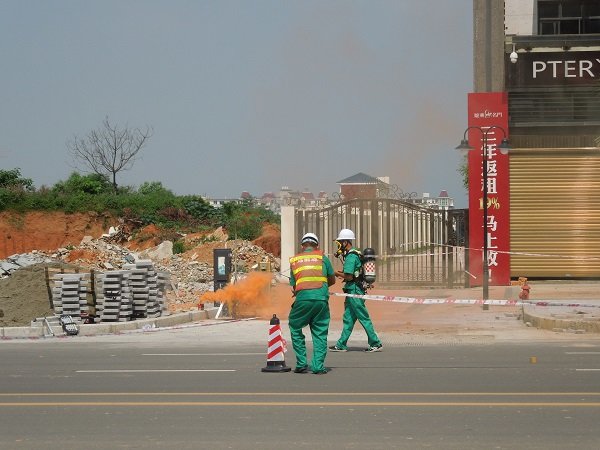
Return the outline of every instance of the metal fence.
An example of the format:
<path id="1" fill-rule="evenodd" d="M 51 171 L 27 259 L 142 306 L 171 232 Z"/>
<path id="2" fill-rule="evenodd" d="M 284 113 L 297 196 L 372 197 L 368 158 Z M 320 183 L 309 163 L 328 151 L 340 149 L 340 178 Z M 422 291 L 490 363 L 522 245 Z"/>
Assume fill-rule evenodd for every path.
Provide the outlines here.
<path id="1" fill-rule="evenodd" d="M 377 286 L 382 287 L 407 286 L 464 286 L 466 282 L 465 275 L 467 256 L 464 250 L 467 243 L 467 210 L 435 210 L 421 207 L 401 200 L 375 198 L 377 199 L 355 199 L 343 202 L 321 209 L 298 209 L 295 213 L 297 240 L 306 232 L 314 232 L 319 236 L 323 252 L 332 259 L 336 249 L 334 241 L 340 229 L 349 228 L 356 233 L 356 246 L 361 249 L 371 246 L 377 253 Z"/>

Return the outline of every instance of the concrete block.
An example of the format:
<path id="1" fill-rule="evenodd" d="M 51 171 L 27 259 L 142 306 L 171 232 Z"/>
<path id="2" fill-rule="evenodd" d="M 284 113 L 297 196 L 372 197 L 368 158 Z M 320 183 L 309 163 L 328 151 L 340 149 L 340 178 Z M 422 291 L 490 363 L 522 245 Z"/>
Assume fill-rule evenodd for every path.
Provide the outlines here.
<path id="1" fill-rule="evenodd" d="M 111 324 L 105 323 L 100 323 L 98 324 L 84 324 L 79 327 L 80 331 L 79 330 L 79 335 L 86 336 L 98 335 L 103 334 L 110 334 L 110 328 Z"/>
<path id="2" fill-rule="evenodd" d="M 136 321 L 131 321 L 133 322 L 126 322 L 110 323 L 109 329 L 111 333 L 118 333 L 123 331 L 134 330 L 137 328 Z"/>
<path id="3" fill-rule="evenodd" d="M 178 313 L 170 316 L 162 316 L 152 320 L 160 327 L 169 327 L 178 325 L 189 322 L 189 317 L 188 313 Z"/>
<path id="4" fill-rule="evenodd" d="M 16 339 L 17 338 L 38 338 L 43 337 L 42 329 L 37 327 L 3 327 L 3 337 L 6 338 Z"/>

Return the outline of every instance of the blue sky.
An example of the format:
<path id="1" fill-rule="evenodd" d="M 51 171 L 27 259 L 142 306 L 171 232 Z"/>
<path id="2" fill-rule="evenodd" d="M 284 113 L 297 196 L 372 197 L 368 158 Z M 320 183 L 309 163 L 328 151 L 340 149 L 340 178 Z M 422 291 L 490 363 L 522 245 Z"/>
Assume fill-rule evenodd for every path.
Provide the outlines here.
<path id="1" fill-rule="evenodd" d="M 446 188 L 460 207 L 467 207 L 466 195 L 457 170 L 461 157 L 455 149 L 467 124 L 467 94 L 472 88 L 472 0 L 319 0 L 216 0 L 212 1 L 154 0 L 52 1 L 4 0 L 0 1 L 0 87 L 0 169 L 18 169 L 38 187 L 66 179 L 75 168 L 65 142 L 99 127 L 107 115 L 112 123 L 134 127 L 152 126 L 155 132 L 131 170 L 119 174 L 118 184 L 137 186 L 145 181 L 158 181 L 178 194 L 201 194 L 216 198 L 238 196 L 244 190 L 258 196 L 286 185 L 294 189 L 332 192 L 338 190 L 337 181 L 361 171 L 373 176 L 386 176 L 402 190 L 436 194 Z"/>

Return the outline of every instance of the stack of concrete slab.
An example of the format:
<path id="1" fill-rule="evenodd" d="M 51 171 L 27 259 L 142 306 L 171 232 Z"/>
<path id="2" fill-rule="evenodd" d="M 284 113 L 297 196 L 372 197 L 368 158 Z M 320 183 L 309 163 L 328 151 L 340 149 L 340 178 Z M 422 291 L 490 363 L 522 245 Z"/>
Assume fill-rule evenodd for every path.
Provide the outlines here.
<path id="1" fill-rule="evenodd" d="M 148 317 L 148 310 L 150 294 L 150 289 L 148 285 L 148 271 L 147 267 L 139 266 L 136 264 L 126 264 L 122 267 L 130 273 L 129 280 L 129 285 L 132 291 L 133 311 L 134 318 L 143 318 Z"/>
<path id="2" fill-rule="evenodd" d="M 133 300 L 133 315 L 137 318 L 152 318 L 160 316 L 164 307 L 164 290 L 165 292 L 167 274 L 162 273 L 160 274 L 155 271 L 153 264 L 151 260 L 139 260 L 132 264 L 126 264 L 122 267 L 130 272 L 129 281 L 129 286 L 131 287 Z"/>
<path id="3" fill-rule="evenodd" d="M 101 322 L 122 322 L 131 320 L 133 317 L 133 306 L 131 292 L 129 285 L 129 271 L 123 270 L 116 270 L 97 275 L 97 299 L 96 312 Z"/>
<path id="4" fill-rule="evenodd" d="M 165 311 L 167 309 L 166 302 L 166 294 L 167 288 L 171 286 L 171 275 L 167 272 L 157 272 L 157 277 L 158 299 L 161 311 Z"/>
<path id="5" fill-rule="evenodd" d="M 165 293 L 170 283 L 170 274 L 166 272 L 156 272 L 151 260 L 139 260 L 132 264 L 124 264 L 122 270 L 115 270 L 102 273 L 96 273 L 95 281 L 96 301 L 96 317 L 102 322 L 123 322 L 140 318 L 154 318 L 162 315 L 162 311 L 166 309 Z M 52 290 L 54 311 L 58 315 L 71 315 L 76 318 L 89 314 L 87 299 L 89 280 L 89 274 L 55 274 L 55 284 Z"/>
<path id="6" fill-rule="evenodd" d="M 85 274 L 72 273 L 66 274 L 64 273 L 54 274 L 53 280 L 52 295 L 52 301 L 55 313 L 59 315 L 68 315 L 72 316 L 76 319 L 80 319 L 82 315 L 87 315 L 89 312 L 89 307 L 87 301 L 87 297 L 89 282 L 89 277 Z"/>

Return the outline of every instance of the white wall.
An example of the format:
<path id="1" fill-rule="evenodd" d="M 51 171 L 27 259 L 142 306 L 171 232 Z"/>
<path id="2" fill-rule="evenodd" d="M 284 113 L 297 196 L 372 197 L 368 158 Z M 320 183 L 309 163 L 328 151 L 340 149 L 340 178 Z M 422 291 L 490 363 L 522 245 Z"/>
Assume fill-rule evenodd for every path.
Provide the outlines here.
<path id="1" fill-rule="evenodd" d="M 505 0 L 505 35 L 537 35 L 537 17 L 535 9 L 536 0 Z"/>

